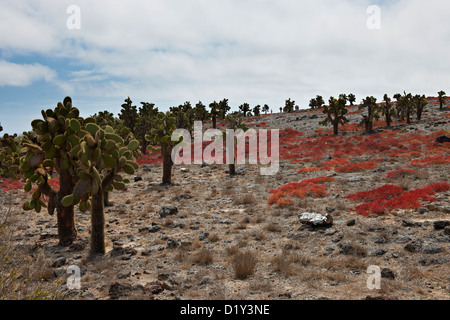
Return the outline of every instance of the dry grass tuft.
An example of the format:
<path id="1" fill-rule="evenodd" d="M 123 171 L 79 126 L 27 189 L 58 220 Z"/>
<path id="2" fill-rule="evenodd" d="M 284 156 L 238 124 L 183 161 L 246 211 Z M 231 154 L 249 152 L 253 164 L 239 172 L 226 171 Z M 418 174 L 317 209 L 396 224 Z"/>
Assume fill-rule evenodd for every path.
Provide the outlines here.
<path id="1" fill-rule="evenodd" d="M 208 238 L 208 240 L 212 242 L 216 242 L 220 240 L 220 237 L 216 234 L 212 234 L 214 235 L 210 235 Z"/>
<path id="2" fill-rule="evenodd" d="M 234 246 L 230 247 L 227 247 L 225 250 L 227 255 L 230 256 L 236 255 L 236 254 L 241 251 L 240 250 L 238 247 Z"/>
<path id="3" fill-rule="evenodd" d="M 54 270 L 50 267 L 51 261 L 46 252 L 37 246 L 28 248 L 20 246 L 13 246 L 13 235 L 17 226 L 15 220 L 11 215 L 11 206 L 7 207 L 5 203 L 2 203 L 3 209 L 0 213 L 0 300 L 36 300 L 59 299 L 70 298 L 64 290 L 65 287 L 56 283 Z"/>
<path id="4" fill-rule="evenodd" d="M 282 230 L 280 226 L 274 223 L 270 223 L 266 226 L 266 230 L 270 232 L 281 232 L 281 230 Z"/>
<path id="5" fill-rule="evenodd" d="M 364 272 L 367 270 L 368 264 L 359 258 L 355 256 L 338 256 L 340 257 L 322 259 L 318 260 L 317 265 L 322 268 L 326 269 L 330 271 L 337 271 L 348 270 Z"/>
<path id="6" fill-rule="evenodd" d="M 254 273 L 257 260 L 254 253 L 250 251 L 240 252 L 234 255 L 232 263 L 234 271 L 235 278 L 241 280 L 245 279 L 249 276 L 253 275 Z"/>
<path id="7" fill-rule="evenodd" d="M 298 263 L 304 266 L 310 265 L 311 260 L 308 256 L 300 254 L 294 252 L 290 252 L 287 250 L 283 250 L 280 254 L 271 259 L 271 263 L 273 272 L 279 272 L 285 275 L 291 275 L 289 276 L 295 275 L 298 271 L 298 267 L 296 264 Z"/>
<path id="8" fill-rule="evenodd" d="M 266 217 L 262 215 L 258 215 L 255 219 L 254 222 L 255 224 L 259 224 L 265 221 L 266 219 Z"/>
<path id="9" fill-rule="evenodd" d="M 252 194 L 248 193 L 247 193 L 243 195 L 239 195 L 234 198 L 233 204 L 236 205 L 248 205 L 256 203 L 256 199 L 255 198 Z"/>
<path id="10" fill-rule="evenodd" d="M 347 277 L 346 275 L 339 272 L 331 272 L 327 270 L 313 270 L 302 274 L 301 278 L 303 282 L 304 281 L 317 281 L 317 280 L 321 281 L 325 280 L 337 282 L 345 282 L 347 281 Z"/>
<path id="11" fill-rule="evenodd" d="M 249 289 L 250 291 L 254 291 L 267 292 L 272 290 L 272 284 L 269 280 L 264 278 L 260 276 L 257 276 L 256 278 L 250 281 L 249 285 Z"/>
<path id="12" fill-rule="evenodd" d="M 213 253 L 209 250 L 205 248 L 202 248 L 199 252 L 192 257 L 192 263 L 199 265 L 207 265 L 213 262 Z"/>

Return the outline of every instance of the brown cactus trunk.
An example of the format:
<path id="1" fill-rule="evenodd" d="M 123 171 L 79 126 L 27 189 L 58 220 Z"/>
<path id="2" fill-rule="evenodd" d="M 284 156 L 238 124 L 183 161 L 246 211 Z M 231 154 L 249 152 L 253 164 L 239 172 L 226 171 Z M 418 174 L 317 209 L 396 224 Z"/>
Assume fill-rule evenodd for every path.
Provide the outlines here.
<path id="1" fill-rule="evenodd" d="M 110 206 L 109 197 L 109 192 L 104 191 L 104 207 L 108 207 Z"/>
<path id="2" fill-rule="evenodd" d="M 410 124 L 411 123 L 410 114 L 410 108 L 408 105 L 406 108 L 406 118 L 407 124 Z"/>
<path id="3" fill-rule="evenodd" d="M 419 108 L 421 107 L 417 108 L 417 120 L 420 121 L 422 116 L 422 110 Z"/>
<path id="4" fill-rule="evenodd" d="M 59 245 L 66 246 L 72 244 L 75 240 L 77 236 L 77 231 L 75 227 L 74 211 L 73 206 L 69 207 L 65 207 L 60 204 L 56 207 L 57 211 L 58 234 L 59 240 Z"/>
<path id="5" fill-rule="evenodd" d="M 339 122 L 338 121 L 334 121 L 333 124 L 333 129 L 334 135 L 338 135 Z"/>
<path id="6" fill-rule="evenodd" d="M 386 122 L 387 126 L 390 126 L 391 124 L 391 112 L 390 105 L 386 104 Z"/>
<path id="7" fill-rule="evenodd" d="M 173 163 L 171 157 L 171 155 L 172 147 L 168 145 L 162 143 L 161 148 L 163 159 L 163 174 L 162 183 L 163 185 L 167 185 L 171 184 L 172 169 Z"/>
<path id="8" fill-rule="evenodd" d="M 373 123 L 372 112 L 372 108 L 370 105 L 368 108 L 368 114 L 366 124 L 366 132 L 370 133 L 371 132 L 373 131 Z"/>
<path id="9" fill-rule="evenodd" d="M 140 141 L 141 143 L 141 150 L 142 154 L 146 155 L 147 154 L 149 142 L 146 139 L 145 141 L 145 137 Z"/>
<path id="10" fill-rule="evenodd" d="M 90 251 L 91 255 L 105 254 L 105 230 L 104 203 L 103 190 L 99 190 L 96 195 L 92 195 L 92 201 L 91 224 L 91 234 Z"/>
<path id="11" fill-rule="evenodd" d="M 59 244 L 65 246 L 70 245 L 77 237 L 77 231 L 75 225 L 75 221 L 74 206 L 66 207 L 62 206 L 62 199 L 66 196 L 72 194 L 74 186 L 72 182 L 72 177 L 69 171 L 62 169 L 60 172 L 60 188 L 55 197 L 51 197 L 50 201 L 53 201 L 54 206 L 56 207 L 57 217 Z"/>
<path id="12" fill-rule="evenodd" d="M 402 121 L 405 119 L 405 115 L 404 106 L 401 106 L 398 110 L 398 112 L 397 116 L 401 122 Z"/>

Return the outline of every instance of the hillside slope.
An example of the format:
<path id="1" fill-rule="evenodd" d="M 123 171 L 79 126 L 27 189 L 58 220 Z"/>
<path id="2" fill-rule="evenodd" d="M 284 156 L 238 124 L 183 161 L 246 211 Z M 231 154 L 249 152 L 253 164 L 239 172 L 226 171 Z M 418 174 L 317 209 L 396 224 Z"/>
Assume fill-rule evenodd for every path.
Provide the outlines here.
<path id="1" fill-rule="evenodd" d="M 77 212 L 78 242 L 69 247 L 57 246 L 56 218 L 43 213 L 24 212 L 20 205 L 30 196 L 19 188 L 1 192 L 2 209 L 1 220 L 7 227 L 1 236 L 8 240 L 2 244 L 12 250 L 8 261 L 23 261 L 13 266 L 22 272 L 25 265 L 31 278 L 25 286 L 30 288 L 39 287 L 62 298 L 106 299 L 363 299 L 370 297 L 389 299 L 448 299 L 450 295 L 450 191 L 446 185 L 450 180 L 450 143 L 437 143 L 436 138 L 443 135 L 450 136 L 449 109 L 440 112 L 435 99 L 431 99 L 422 120 L 411 124 L 395 123 L 387 129 L 382 121 L 375 123 L 375 133 L 368 135 L 358 125 L 362 117 L 355 107 L 349 110 L 350 123 L 343 127 L 337 137 L 332 135 L 330 128 L 317 125 L 325 116 L 318 110 L 305 110 L 289 114 L 274 114 L 248 119 L 249 128 L 280 129 L 280 170 L 274 176 L 260 176 L 260 165 L 238 165 L 239 175 L 229 177 L 226 165 L 183 165 L 174 167 L 173 186 L 159 186 L 162 170 L 157 153 L 142 159 L 140 168 L 125 192 L 113 192 L 110 196 L 111 206 L 106 209 L 107 255 L 88 260 L 90 217 L 88 213 Z M 331 226 L 316 228 L 300 222 L 299 215 L 306 212 L 328 214 L 334 219 Z M 81 268 L 81 290 L 68 290 L 66 286 L 67 268 L 72 264 Z M 368 266 L 379 266 L 382 271 L 381 287 L 378 291 L 367 288 Z M 160 207 L 175 206 L 178 212 L 167 216 L 160 213 Z M 387 185 L 392 186 L 386 197 L 382 198 L 380 188 Z M 352 196 L 359 192 L 374 190 L 367 198 Z M 319 177 L 330 178 L 323 183 Z"/>

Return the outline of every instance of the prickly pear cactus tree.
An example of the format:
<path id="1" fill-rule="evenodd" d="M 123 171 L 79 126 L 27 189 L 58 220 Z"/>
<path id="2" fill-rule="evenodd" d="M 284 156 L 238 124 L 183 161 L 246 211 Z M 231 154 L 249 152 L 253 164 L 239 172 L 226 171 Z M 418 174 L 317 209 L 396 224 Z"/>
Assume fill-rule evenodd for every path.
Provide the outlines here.
<path id="1" fill-rule="evenodd" d="M 356 100 L 356 96 L 354 94 L 350 93 L 347 98 L 348 98 L 349 103 L 350 101 L 350 106 L 353 106 Z"/>
<path id="2" fill-rule="evenodd" d="M 398 120 L 402 121 L 404 118 L 405 113 L 403 109 L 402 99 L 402 95 L 400 93 L 396 93 L 393 97 L 396 99 L 395 108 L 395 112 Z"/>
<path id="3" fill-rule="evenodd" d="M 172 115 L 175 119 L 175 125 L 177 128 L 184 129 L 191 131 L 193 126 L 194 117 L 194 113 L 192 107 L 190 107 L 190 104 L 191 103 L 187 102 L 183 105 L 178 106 L 180 107 L 174 107 L 170 108 L 171 113 Z"/>
<path id="4" fill-rule="evenodd" d="M 413 98 L 411 93 L 406 94 L 406 92 L 404 92 L 403 101 L 404 99 L 406 114 L 406 118 L 407 124 L 410 124 L 411 122 L 411 117 L 415 111 L 413 102 Z"/>
<path id="5" fill-rule="evenodd" d="M 220 117 L 221 119 L 225 119 L 227 115 L 227 114 L 231 109 L 231 108 L 228 103 L 228 99 L 225 98 L 218 103 L 218 107 L 220 111 Z"/>
<path id="6" fill-rule="evenodd" d="M 414 112 L 415 112 L 412 94 L 404 92 L 403 96 L 399 93 L 395 94 L 394 97 L 397 101 L 396 103 L 396 107 L 398 118 L 402 121 L 406 119 L 407 124 L 411 124 L 411 117 Z"/>
<path id="7" fill-rule="evenodd" d="M 290 97 L 287 101 L 286 99 L 285 102 L 284 112 L 291 113 L 294 111 L 295 101 L 291 101 Z"/>
<path id="8" fill-rule="evenodd" d="M 122 120 L 125 126 L 129 128 L 130 132 L 134 134 L 135 130 L 135 127 L 138 117 L 137 107 L 132 105 L 132 101 L 129 96 L 128 98 L 124 100 L 125 103 L 121 105 L 122 109 L 118 115 L 120 120 Z"/>
<path id="9" fill-rule="evenodd" d="M 145 135 L 151 130 L 153 123 L 154 119 L 158 113 L 158 108 L 152 103 L 145 102 L 141 102 L 142 106 L 139 108 L 138 119 L 136 124 L 135 133 L 136 138 L 138 139 L 141 145 L 141 150 L 142 154 L 146 154 L 148 149 L 148 143 L 145 139 Z"/>
<path id="10" fill-rule="evenodd" d="M 220 110 L 219 105 L 215 100 L 213 103 L 210 103 L 209 108 L 211 109 L 210 112 L 211 117 L 212 121 L 212 125 L 214 129 L 216 128 L 217 120 L 217 119 L 220 115 L 221 114 Z"/>
<path id="11" fill-rule="evenodd" d="M 247 116 L 251 109 L 250 110 L 250 105 L 248 103 L 244 103 L 240 106 L 239 107 L 239 111 L 245 116 L 243 117 L 247 117 Z"/>
<path id="12" fill-rule="evenodd" d="M 345 117 L 348 111 L 346 107 L 346 100 L 342 98 L 337 99 L 333 97 L 330 97 L 328 107 L 326 104 L 323 108 L 323 112 L 326 116 L 325 120 L 318 123 L 322 125 L 328 126 L 326 125 L 333 124 L 333 131 L 336 136 L 338 134 L 339 124 L 343 125 L 350 121 Z"/>
<path id="13" fill-rule="evenodd" d="M 173 147 L 179 143 L 179 141 L 172 141 L 172 133 L 177 129 L 175 124 L 176 120 L 174 116 L 169 112 L 164 113 L 160 112 L 155 119 L 154 126 L 150 133 L 145 136 L 146 140 L 151 144 L 147 147 L 153 151 L 160 150 L 163 160 L 163 170 L 162 185 L 170 185 L 172 182 L 172 166 L 173 168 L 172 153 Z M 153 146 L 158 144 L 159 148 L 156 148 Z"/>
<path id="14" fill-rule="evenodd" d="M 428 103 L 427 103 L 425 95 L 415 95 L 413 98 L 413 103 L 415 107 L 416 117 L 417 115 L 417 120 L 420 121 L 422 117 L 423 112 Z"/>
<path id="15" fill-rule="evenodd" d="M 228 124 L 228 128 L 232 130 L 242 129 L 244 132 L 248 130 L 248 128 L 245 123 L 243 123 L 242 119 L 243 118 L 236 115 L 231 115 L 231 114 L 226 116 L 226 121 Z M 234 153 L 234 157 L 233 161 L 230 161 L 229 166 L 229 175 L 231 176 L 236 174 L 235 166 L 236 160 L 236 156 Z M 236 139 L 234 139 L 233 144 L 233 150 L 236 142 Z M 226 152 L 230 152 L 229 150 Z"/>
<path id="16" fill-rule="evenodd" d="M 0 137 L 0 176 L 10 177 L 15 179 L 19 173 L 20 159 L 20 142 L 16 135 L 12 136 L 5 133 L 1 139 Z"/>
<path id="17" fill-rule="evenodd" d="M 56 208 L 59 241 L 60 245 L 67 245 L 73 242 L 77 236 L 75 224 L 74 206 L 63 206 L 62 201 L 65 196 L 72 194 L 77 180 L 76 174 L 78 155 L 77 149 L 80 143 L 79 131 L 85 120 L 79 117 L 79 110 L 72 106 L 72 101 L 70 97 L 66 97 L 62 104 L 60 101 L 55 109 L 42 110 L 42 119 L 33 120 L 31 124 L 34 132 L 37 136 L 37 142 L 33 142 L 28 135 L 23 137 L 21 153 L 26 155 L 20 159 L 20 170 L 27 180 L 24 188 L 28 193 L 34 184 L 38 186 L 30 199 L 23 204 L 23 210 L 34 210 L 39 213 L 42 207 L 47 207 L 49 214 L 53 215 Z M 59 176 L 60 184 L 59 190 L 54 190 L 48 183 L 49 175 L 54 169 Z M 48 196 L 48 208 L 43 200 Z"/>
<path id="18" fill-rule="evenodd" d="M 201 121 L 202 121 L 202 123 L 207 120 L 210 115 L 206 108 L 200 100 L 196 105 L 194 109 L 194 120 Z"/>
<path id="19" fill-rule="evenodd" d="M 385 102 L 384 105 L 381 106 L 380 110 L 383 115 L 384 116 L 385 116 L 387 126 L 390 126 L 392 122 L 392 116 L 394 112 L 394 111 L 392 108 L 391 100 L 387 94 L 384 94 L 383 101 Z"/>
<path id="20" fill-rule="evenodd" d="M 441 90 L 442 91 L 438 92 L 438 100 L 440 104 L 440 110 L 443 110 L 443 105 L 444 105 L 446 101 L 445 97 L 446 93 L 445 92 Z"/>
<path id="21" fill-rule="evenodd" d="M 138 167 L 133 154 L 140 146 L 138 140 L 132 140 L 128 145 L 124 145 L 123 139 L 116 133 L 112 127 L 107 126 L 103 129 L 94 123 L 87 123 L 85 126 L 77 128 L 77 134 L 81 137 L 78 145 L 71 151 L 77 155 L 78 160 L 76 163 L 76 175 L 80 177 L 71 194 L 65 196 L 62 200 L 63 206 L 68 207 L 79 205 L 79 209 L 83 212 L 90 209 L 91 211 L 91 242 L 90 246 L 91 254 L 105 254 L 105 235 L 104 228 L 105 224 L 104 211 L 104 194 L 113 190 L 123 190 L 129 181 L 119 174 L 123 172 L 127 174 L 134 174 Z"/>
<path id="22" fill-rule="evenodd" d="M 261 111 L 261 107 L 262 106 L 258 105 L 253 108 L 253 112 L 254 116 L 260 116 Z"/>
<path id="23" fill-rule="evenodd" d="M 311 108 L 312 109 L 321 108 L 325 103 L 322 96 L 318 95 L 317 94 L 316 98 L 311 99 L 309 103 L 309 105 Z"/>
<path id="24" fill-rule="evenodd" d="M 373 130 L 373 121 L 379 119 L 379 110 L 378 106 L 376 102 L 377 100 L 374 96 L 370 96 L 363 100 L 360 106 L 359 105 L 359 110 L 367 110 L 367 114 L 363 114 L 363 123 L 365 124 L 365 128 L 366 132 L 372 132 Z"/>

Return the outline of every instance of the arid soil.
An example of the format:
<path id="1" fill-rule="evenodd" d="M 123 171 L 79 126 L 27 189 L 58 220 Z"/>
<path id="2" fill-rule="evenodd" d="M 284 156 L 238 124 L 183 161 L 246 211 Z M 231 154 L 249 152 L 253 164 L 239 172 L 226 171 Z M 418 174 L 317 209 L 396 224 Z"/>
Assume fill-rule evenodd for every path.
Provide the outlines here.
<path id="1" fill-rule="evenodd" d="M 374 169 L 348 173 L 331 170 L 297 173 L 298 169 L 317 166 L 322 160 L 315 160 L 311 163 L 282 159 L 279 172 L 272 176 L 261 176 L 259 164 L 238 166 L 238 175 L 230 176 L 226 173 L 227 165 L 185 165 L 173 167 L 173 186 L 161 186 L 162 164 L 142 165 L 124 192 L 113 191 L 110 196 L 111 206 L 106 208 L 107 253 L 104 257 L 89 258 L 90 213 L 76 212 L 79 241 L 69 247 L 58 246 L 56 218 L 45 213 L 24 212 L 20 206 L 30 195 L 19 189 L 1 193 L 1 222 L 5 225 L 2 245 L 9 248 L 11 265 L 4 259 L 4 272 L 14 266 L 22 273 L 25 266 L 30 278 L 23 281 L 21 294 L 30 294 L 32 287 L 42 287 L 42 298 L 97 299 L 249 299 L 287 299 L 300 300 L 323 299 L 450 299 L 450 191 L 436 193 L 437 201 L 422 201 L 419 209 L 397 209 L 383 214 L 359 215 L 352 208 L 361 203 L 349 200 L 344 196 L 392 184 L 411 190 L 450 180 L 450 163 L 433 164 L 416 169 L 422 173 L 387 180 L 387 173 L 407 166 L 413 158 L 392 156 L 381 162 L 377 154 L 358 157 L 358 162 L 373 160 L 379 165 Z M 269 206 L 270 190 L 292 183 L 319 176 L 333 177 L 325 197 L 296 199 L 293 205 L 284 207 Z M 251 120 L 252 124 L 267 123 L 268 128 L 293 129 L 312 139 L 326 134 L 328 128 L 317 125 L 324 116 L 318 111 L 307 110 L 289 114 L 274 114 Z M 427 113 L 420 122 L 394 124 L 392 128 L 377 128 L 376 132 L 388 130 L 397 133 L 427 135 L 441 131 L 450 136 L 448 110 L 440 111 L 434 103 L 425 109 Z M 300 222 L 299 215 L 305 212 L 330 213 L 334 223 L 327 228 L 313 228 Z M 81 268 L 81 289 L 69 291 L 67 284 L 69 265 Z M 368 289 L 368 266 L 378 266 L 381 271 L 380 289 Z M 11 293 L 17 287 L 2 288 L 4 297 L 21 298 L 20 294 Z M 357 132 L 345 132 L 344 137 L 367 136 L 360 127 Z M 360 123 L 361 115 L 355 112 L 349 116 L 351 123 Z M 176 212 L 161 213 L 161 207 L 176 207 Z M 445 156 L 449 159 L 448 142 Z M 335 159 L 331 153 L 327 159 Z"/>

